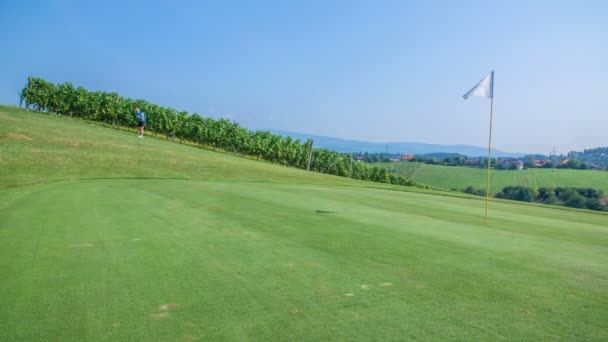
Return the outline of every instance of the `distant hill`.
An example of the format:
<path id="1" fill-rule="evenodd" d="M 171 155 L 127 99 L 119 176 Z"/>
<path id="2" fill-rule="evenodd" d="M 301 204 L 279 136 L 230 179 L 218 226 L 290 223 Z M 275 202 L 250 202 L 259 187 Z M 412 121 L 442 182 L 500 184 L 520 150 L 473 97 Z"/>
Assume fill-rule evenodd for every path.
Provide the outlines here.
<path id="1" fill-rule="evenodd" d="M 345 153 L 367 152 L 370 153 L 384 153 L 388 144 L 388 153 L 418 154 L 444 153 L 455 154 L 461 154 L 470 157 L 487 156 L 487 148 L 468 145 L 444 145 L 409 142 L 379 143 L 343 139 L 331 137 L 277 130 L 271 130 L 271 132 L 284 136 L 291 136 L 292 138 L 304 140 L 307 139 L 314 139 L 314 147 L 327 149 Z M 492 157 L 521 157 L 525 154 L 519 153 L 510 153 L 492 149 Z"/>

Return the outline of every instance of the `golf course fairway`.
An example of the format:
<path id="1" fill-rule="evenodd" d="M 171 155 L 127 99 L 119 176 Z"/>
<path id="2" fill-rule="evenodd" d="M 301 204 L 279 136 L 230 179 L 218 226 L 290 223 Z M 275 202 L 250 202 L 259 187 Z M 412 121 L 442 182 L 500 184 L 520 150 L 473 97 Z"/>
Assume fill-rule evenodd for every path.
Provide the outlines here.
<path id="1" fill-rule="evenodd" d="M 608 214 L 504 201 L 491 201 L 489 225 L 483 223 L 484 202 L 476 197 L 358 181 L 298 170 L 148 137 L 138 140 L 134 133 L 101 127 L 88 122 L 2 107 L 0 113 L 0 341 L 185 341 L 456 340 L 608 340 Z"/>

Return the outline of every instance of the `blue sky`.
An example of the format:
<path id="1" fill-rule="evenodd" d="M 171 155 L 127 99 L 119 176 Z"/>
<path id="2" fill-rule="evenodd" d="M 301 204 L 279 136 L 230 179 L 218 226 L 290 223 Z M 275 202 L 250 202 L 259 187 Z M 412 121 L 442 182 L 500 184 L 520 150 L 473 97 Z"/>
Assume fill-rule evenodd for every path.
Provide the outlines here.
<path id="1" fill-rule="evenodd" d="M 462 95 L 478 82 L 489 70 L 495 70 L 494 131 L 493 147 L 506 151 L 547 153 L 555 147 L 560 152 L 608 145 L 608 1 L 570 1 L 261 1 L 127 2 L 3 1 L 0 5 L 0 75 L 0 103 L 17 104 L 17 94 L 30 74 L 56 82 L 68 81 L 92 90 L 104 90 L 210 116 L 230 118 L 252 129 L 269 128 L 379 142 L 410 141 L 443 144 L 488 145 L 489 100 L 480 98 L 462 99 Z"/>

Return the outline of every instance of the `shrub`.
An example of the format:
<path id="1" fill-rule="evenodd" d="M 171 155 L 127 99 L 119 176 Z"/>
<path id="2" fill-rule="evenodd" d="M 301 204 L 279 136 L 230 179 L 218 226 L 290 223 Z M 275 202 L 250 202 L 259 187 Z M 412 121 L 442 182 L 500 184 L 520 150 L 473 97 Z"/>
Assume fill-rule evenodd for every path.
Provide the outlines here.
<path id="1" fill-rule="evenodd" d="M 589 198 L 585 203 L 586 208 L 592 210 L 602 211 L 606 210 L 606 205 L 603 204 L 599 198 Z"/>
<path id="2" fill-rule="evenodd" d="M 470 186 L 465 189 L 464 190 L 465 193 L 471 194 L 479 196 L 484 196 L 486 195 L 486 191 L 484 189 L 478 188 L 474 188 L 471 186 Z"/>
<path id="3" fill-rule="evenodd" d="M 578 208 L 586 208 L 586 201 L 585 197 L 573 189 L 566 189 L 568 190 L 564 191 L 560 194 L 560 198 L 563 200 L 565 205 L 569 207 Z"/>
<path id="4" fill-rule="evenodd" d="M 601 190 L 594 189 L 590 188 L 580 188 L 576 189 L 576 191 L 583 196 L 590 199 L 596 198 L 597 199 L 601 198 L 603 194 Z"/>
<path id="5" fill-rule="evenodd" d="M 550 188 L 542 187 L 538 189 L 538 199 L 542 201 L 546 201 L 548 199 L 552 197 L 553 198 L 556 200 L 555 195 L 555 190 L 552 188 Z"/>
<path id="6" fill-rule="evenodd" d="M 548 196 L 543 200 L 543 203 L 550 205 L 553 205 L 557 203 L 558 201 L 557 197 L 553 194 L 552 194 Z"/>
<path id="7" fill-rule="evenodd" d="M 500 198 L 508 199 L 527 202 L 532 202 L 536 195 L 534 190 L 530 188 L 519 186 L 510 186 L 503 188 L 502 192 L 497 194 L 497 197 Z"/>

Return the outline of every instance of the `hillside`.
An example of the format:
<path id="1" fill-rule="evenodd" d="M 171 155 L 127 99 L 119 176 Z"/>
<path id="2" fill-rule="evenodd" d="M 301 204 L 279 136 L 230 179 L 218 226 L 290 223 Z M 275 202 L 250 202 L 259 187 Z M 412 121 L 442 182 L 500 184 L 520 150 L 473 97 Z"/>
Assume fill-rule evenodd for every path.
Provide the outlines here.
<path id="1" fill-rule="evenodd" d="M 506 170 L 491 170 L 491 193 L 500 192 L 505 186 L 523 186 L 535 188 L 544 187 L 569 187 L 602 189 L 604 193 L 608 193 L 608 172 L 587 170 L 555 169 L 528 169 L 520 171 Z M 486 170 L 480 168 L 445 166 L 411 162 L 401 163 L 379 163 L 373 164 L 385 168 L 398 174 L 411 179 L 420 184 L 446 189 L 462 190 L 469 186 L 486 189 Z"/>
<path id="2" fill-rule="evenodd" d="M 0 107 L 0 140 L 2 144 L 2 171 L 0 175 L 0 188 L 11 187 L 26 184 L 63 180 L 106 178 L 162 178 L 232 180 L 247 181 L 304 182 L 315 184 L 352 185 L 356 181 L 341 177 L 325 177 L 317 173 L 307 172 L 293 168 L 287 168 L 234 156 L 230 154 L 214 152 L 176 143 L 170 143 L 161 138 L 134 139 L 134 133 L 105 128 L 100 124 L 57 116 L 49 115 L 7 107 Z M 384 184 L 363 182 L 382 188 Z"/>
<path id="3" fill-rule="evenodd" d="M 54 341 L 359 340 L 608 340 L 608 237 L 607 214 L 502 201 L 491 202 L 489 225 L 483 225 L 483 201 L 475 197 L 353 180 L 275 165 L 149 137 L 138 139 L 133 132 L 115 130 L 81 120 L 2 107 L 0 111 L 0 322 L 1 341 Z"/>
<path id="4" fill-rule="evenodd" d="M 313 139 L 316 147 L 332 150 L 345 153 L 356 153 L 360 152 L 377 153 L 384 153 L 388 149 L 388 153 L 415 154 L 428 154 L 437 153 L 460 154 L 472 157 L 483 156 L 487 156 L 487 147 L 482 147 L 467 145 L 448 145 L 432 144 L 412 142 L 401 142 L 377 143 L 362 141 L 342 139 L 338 138 L 277 130 L 270 130 L 274 133 L 284 136 L 290 136 L 296 139 L 306 140 L 307 139 Z M 522 157 L 523 153 L 510 153 L 492 149 L 492 157 Z"/>

